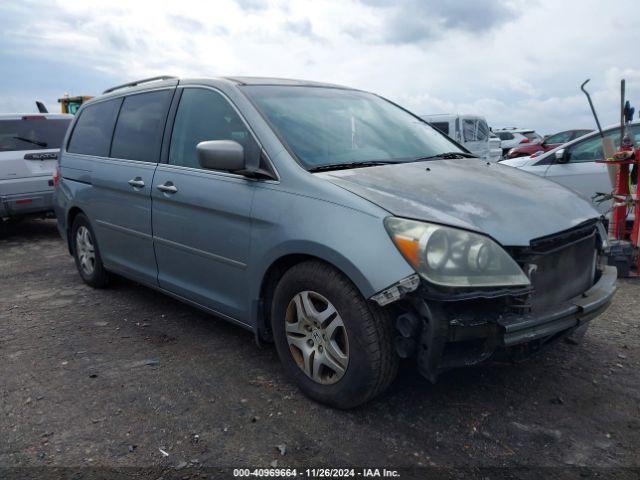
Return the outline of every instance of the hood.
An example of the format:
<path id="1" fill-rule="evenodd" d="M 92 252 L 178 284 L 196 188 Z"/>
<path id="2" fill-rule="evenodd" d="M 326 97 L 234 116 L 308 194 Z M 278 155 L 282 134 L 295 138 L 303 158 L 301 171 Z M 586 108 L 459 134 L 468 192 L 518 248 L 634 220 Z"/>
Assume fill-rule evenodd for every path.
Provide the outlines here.
<path id="1" fill-rule="evenodd" d="M 518 157 L 510 159 L 507 159 L 500 161 L 500 164 L 512 167 L 520 167 L 528 165 L 531 161 L 533 159 L 529 156 L 521 156 L 523 157 Z"/>
<path id="2" fill-rule="evenodd" d="M 325 172 L 315 174 L 378 205 L 396 216 L 432 222 L 475 231 L 488 235 L 505 246 L 528 246 L 530 240 L 569 229 L 591 219 L 598 218 L 599 214 L 588 202 L 564 187 L 553 182 L 514 168 L 476 159 L 457 159 L 418 162 Z"/>

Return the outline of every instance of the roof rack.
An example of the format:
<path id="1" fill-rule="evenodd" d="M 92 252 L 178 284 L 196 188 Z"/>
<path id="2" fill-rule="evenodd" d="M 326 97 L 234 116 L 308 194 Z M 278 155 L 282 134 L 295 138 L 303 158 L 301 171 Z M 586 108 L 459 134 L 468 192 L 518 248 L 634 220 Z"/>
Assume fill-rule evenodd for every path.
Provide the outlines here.
<path id="1" fill-rule="evenodd" d="M 108 89 L 103 92 L 103 94 L 111 93 L 112 92 L 121 89 L 155 81 L 159 81 L 173 79 L 178 78 L 174 76 L 163 75 L 161 76 L 151 77 L 149 78 L 138 80 L 120 85 L 115 86 Z"/>

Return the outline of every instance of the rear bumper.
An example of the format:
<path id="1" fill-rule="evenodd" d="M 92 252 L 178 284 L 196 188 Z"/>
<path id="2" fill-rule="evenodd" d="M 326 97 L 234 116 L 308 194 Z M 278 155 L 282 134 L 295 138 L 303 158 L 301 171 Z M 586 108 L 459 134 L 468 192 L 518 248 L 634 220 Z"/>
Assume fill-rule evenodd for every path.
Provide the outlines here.
<path id="1" fill-rule="evenodd" d="M 551 310 L 544 311 L 534 315 L 508 316 L 498 319 L 498 325 L 502 328 L 500 342 L 502 347 L 509 347 L 552 336 L 560 332 L 581 326 L 595 318 L 605 311 L 611 302 L 616 290 L 616 284 L 617 272 L 615 267 L 605 266 L 600 278 L 596 284 L 584 293 Z"/>
<path id="2" fill-rule="evenodd" d="M 50 190 L 37 192 L 19 194 L 5 195 L 0 195 L 0 218 L 12 218 L 40 214 L 53 216 L 53 189 Z"/>

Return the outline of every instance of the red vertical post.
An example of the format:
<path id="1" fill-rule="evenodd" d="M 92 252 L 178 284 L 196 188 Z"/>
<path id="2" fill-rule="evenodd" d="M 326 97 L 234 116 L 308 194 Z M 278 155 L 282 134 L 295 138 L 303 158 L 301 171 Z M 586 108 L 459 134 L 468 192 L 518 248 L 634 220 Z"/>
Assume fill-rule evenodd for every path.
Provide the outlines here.
<path id="1" fill-rule="evenodd" d="M 618 206 L 614 207 L 612 221 L 612 227 L 613 237 L 618 240 L 623 240 L 625 235 L 626 225 L 626 203 Z M 614 197 L 625 197 L 629 194 L 629 189 L 628 185 L 629 179 L 629 165 L 625 163 L 618 163 L 616 171 L 616 183 L 614 191 Z M 616 198 L 614 198 L 614 203 L 618 201 Z"/>

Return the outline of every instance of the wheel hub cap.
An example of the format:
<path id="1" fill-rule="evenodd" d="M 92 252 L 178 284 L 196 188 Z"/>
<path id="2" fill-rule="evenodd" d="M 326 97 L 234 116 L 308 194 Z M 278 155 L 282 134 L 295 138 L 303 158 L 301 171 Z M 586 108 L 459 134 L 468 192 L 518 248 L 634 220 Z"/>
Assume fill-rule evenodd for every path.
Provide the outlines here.
<path id="1" fill-rule="evenodd" d="M 90 232 L 85 226 L 80 226 L 77 231 L 76 236 L 76 250 L 81 270 L 87 275 L 92 275 L 95 268 L 95 251 Z"/>
<path id="2" fill-rule="evenodd" d="M 342 318 L 333 305 L 324 296 L 312 291 L 303 291 L 294 296 L 287 308 L 285 323 L 287 339 L 292 356 L 299 368 L 303 370 L 306 375 L 318 383 L 327 384 L 335 383 L 343 377 L 348 365 L 349 357 L 349 350 L 347 334 Z"/>

